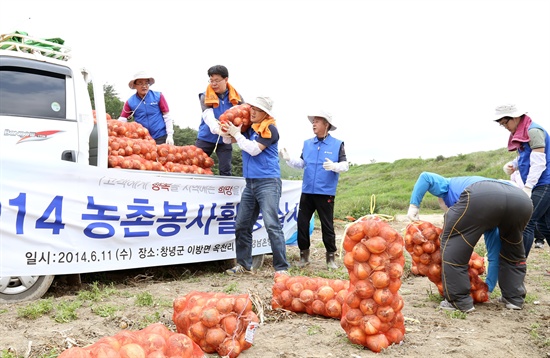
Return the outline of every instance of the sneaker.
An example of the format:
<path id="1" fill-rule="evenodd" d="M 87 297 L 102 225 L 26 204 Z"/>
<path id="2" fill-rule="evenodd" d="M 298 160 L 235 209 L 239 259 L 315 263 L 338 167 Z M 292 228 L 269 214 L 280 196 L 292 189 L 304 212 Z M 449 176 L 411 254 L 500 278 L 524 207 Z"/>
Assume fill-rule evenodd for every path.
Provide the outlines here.
<path id="1" fill-rule="evenodd" d="M 455 307 L 449 302 L 446 299 L 440 302 L 439 308 L 443 310 L 448 310 L 450 311 L 459 310 L 459 309 Z M 476 309 L 475 308 L 473 305 L 472 307 L 466 310 L 465 310 L 461 312 L 468 313 L 472 312 Z"/>
<path id="2" fill-rule="evenodd" d="M 535 248 L 544 248 L 544 242 L 542 241 L 536 241 L 534 245 Z"/>
<path id="3" fill-rule="evenodd" d="M 238 263 L 235 267 L 226 270 L 225 273 L 229 275 L 252 274 L 251 275 L 255 274 L 254 273 L 253 270 L 249 270 L 245 268 L 239 264 Z"/>
<path id="4" fill-rule="evenodd" d="M 275 272 L 274 275 L 274 276 L 281 275 L 286 275 L 288 276 L 289 274 L 287 270 L 279 270 Z"/>
<path id="5" fill-rule="evenodd" d="M 498 303 L 505 304 L 505 306 L 507 309 L 516 310 L 521 310 L 522 308 L 518 306 L 511 303 L 503 297 L 501 295 L 497 300 Z"/>

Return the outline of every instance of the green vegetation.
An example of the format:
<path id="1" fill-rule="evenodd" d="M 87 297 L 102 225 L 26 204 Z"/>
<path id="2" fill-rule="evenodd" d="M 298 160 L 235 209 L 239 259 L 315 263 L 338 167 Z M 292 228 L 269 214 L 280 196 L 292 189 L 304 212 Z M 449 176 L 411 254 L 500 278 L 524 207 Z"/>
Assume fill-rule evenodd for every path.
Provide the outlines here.
<path id="1" fill-rule="evenodd" d="M 406 214 L 409 205 L 410 195 L 419 174 L 424 171 L 434 172 L 446 177 L 463 176 L 482 176 L 499 179 L 509 179 L 502 170 L 502 165 L 513 158 L 516 154 L 508 152 L 506 147 L 493 151 L 462 154 L 452 157 L 446 158 L 439 156 L 435 159 L 403 159 L 390 163 L 379 163 L 360 165 L 351 165 L 349 171 L 341 174 L 335 204 L 335 218 L 343 220 L 348 216 L 356 218 L 370 214 L 395 215 L 399 213 Z M 421 213 L 441 212 L 436 197 L 428 194 L 422 203 Z M 284 162 L 280 164 L 287 166 Z"/>

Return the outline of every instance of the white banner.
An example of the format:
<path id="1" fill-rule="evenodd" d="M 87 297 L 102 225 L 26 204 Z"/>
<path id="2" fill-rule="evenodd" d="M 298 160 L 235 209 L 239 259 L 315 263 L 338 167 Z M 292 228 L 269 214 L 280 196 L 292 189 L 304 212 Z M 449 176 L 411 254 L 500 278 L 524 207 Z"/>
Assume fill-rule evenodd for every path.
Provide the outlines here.
<path id="1" fill-rule="evenodd" d="M 245 182 L 241 177 L 221 177 L 120 169 L 104 169 L 67 162 L 45 163 L 26 162 L 2 157 L 0 169 L 0 276 L 50 275 L 104 271 L 228 259 L 235 258 L 234 231 L 235 218 Z M 279 207 L 279 217 L 287 240 L 296 230 L 296 222 L 302 182 L 283 180 L 283 192 Z M 271 252 L 270 244 L 260 215 L 254 229 L 253 255 Z"/>

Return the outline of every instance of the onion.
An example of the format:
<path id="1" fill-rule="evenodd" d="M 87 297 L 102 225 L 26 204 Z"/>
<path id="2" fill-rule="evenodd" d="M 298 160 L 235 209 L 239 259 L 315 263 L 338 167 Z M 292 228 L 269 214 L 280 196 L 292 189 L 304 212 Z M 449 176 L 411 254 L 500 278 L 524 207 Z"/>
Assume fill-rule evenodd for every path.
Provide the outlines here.
<path id="1" fill-rule="evenodd" d="M 121 358 L 145 358 L 146 356 L 146 352 L 144 348 L 137 343 L 130 343 L 120 347 L 119 353 Z"/>
<path id="2" fill-rule="evenodd" d="M 356 242 L 351 239 L 348 235 L 345 235 L 345 237 L 342 243 L 342 245 L 343 249 L 347 252 L 351 252 L 356 243 Z"/>
<path id="3" fill-rule="evenodd" d="M 65 350 L 57 357 L 66 358 L 91 358 L 92 354 L 87 350 L 81 347 L 72 347 L 70 348 Z"/>
<path id="4" fill-rule="evenodd" d="M 249 295 L 245 295 L 241 297 L 238 297 L 235 299 L 234 310 L 237 314 L 244 314 L 252 310 L 252 302 L 248 296 Z"/>
<path id="5" fill-rule="evenodd" d="M 196 322 L 189 327 L 189 337 L 193 339 L 193 341 L 197 342 L 205 338 L 206 333 L 208 329 L 206 326 L 205 326 L 200 322 Z"/>
<path id="6" fill-rule="evenodd" d="M 368 315 L 363 316 L 361 323 L 361 327 L 367 335 L 371 335 L 379 333 L 379 331 L 381 323 L 380 319 L 376 315 L 370 314 Z"/>
<path id="7" fill-rule="evenodd" d="M 323 301 L 319 300 L 314 300 L 311 305 L 313 313 L 317 315 L 321 315 L 324 316 L 326 315 L 325 307 L 325 303 Z"/>
<path id="8" fill-rule="evenodd" d="M 353 270 L 355 261 L 354 257 L 352 252 L 346 252 L 346 253 L 344 256 L 343 262 L 347 269 L 349 270 Z"/>
<path id="9" fill-rule="evenodd" d="M 387 246 L 387 243 L 385 239 L 379 236 L 375 236 L 366 240 L 365 244 L 367 248 L 370 252 L 375 254 L 379 254 L 385 251 Z"/>
<path id="10" fill-rule="evenodd" d="M 363 239 L 361 242 L 356 243 L 352 250 L 353 256 L 356 262 L 367 262 L 369 258 L 371 253 L 365 244 L 368 241 Z"/>
<path id="11" fill-rule="evenodd" d="M 391 303 L 393 299 L 393 295 L 391 291 L 387 288 L 382 288 L 384 289 L 376 289 L 373 295 L 373 298 L 375 302 L 381 306 L 387 305 Z"/>
<path id="12" fill-rule="evenodd" d="M 299 297 L 300 299 L 306 306 L 311 304 L 314 300 L 315 298 L 315 294 L 312 290 L 308 289 L 304 289 L 300 294 Z"/>
<path id="13" fill-rule="evenodd" d="M 329 300 L 325 305 L 325 308 L 328 316 L 334 318 L 340 318 L 342 313 L 342 305 L 335 299 L 331 299 L 333 300 Z"/>
<path id="14" fill-rule="evenodd" d="M 363 317 L 363 315 L 360 309 L 356 308 L 351 308 L 346 312 L 345 317 L 345 318 L 347 322 L 350 326 L 357 326 L 361 324 L 361 321 Z"/>
<path id="15" fill-rule="evenodd" d="M 287 307 L 291 305 L 293 298 L 292 294 L 288 290 L 284 290 L 286 291 L 281 292 L 280 297 L 280 302 L 283 307 Z"/>
<path id="16" fill-rule="evenodd" d="M 382 322 L 391 322 L 395 315 L 395 313 L 394 309 L 390 306 L 379 306 L 377 310 L 376 315 L 381 321 Z"/>
<path id="17" fill-rule="evenodd" d="M 379 289 L 383 288 L 388 287 L 390 281 L 390 277 L 386 271 L 379 270 L 381 271 L 376 271 L 371 274 L 371 280 L 374 287 L 375 288 Z M 369 297 L 365 297 L 363 298 L 367 298 Z"/>
<path id="18" fill-rule="evenodd" d="M 385 334 L 385 335 L 388 340 L 390 344 L 399 344 L 403 341 L 404 335 L 402 331 L 397 328 L 390 328 Z"/>
<path id="19" fill-rule="evenodd" d="M 158 334 L 153 333 L 149 333 L 144 335 L 144 339 L 142 341 L 141 346 L 147 351 L 145 352 L 150 352 L 160 350 L 164 350 L 166 342 L 165 338 L 162 336 Z"/>
<path id="20" fill-rule="evenodd" d="M 217 309 L 213 307 L 211 308 L 207 308 L 203 310 L 200 321 L 207 327 L 213 327 L 217 325 L 220 321 L 220 315 Z"/>
<path id="21" fill-rule="evenodd" d="M 369 238 L 376 236 L 379 232 L 380 231 L 379 222 L 375 220 L 369 219 L 368 220 L 362 221 L 362 228 L 365 236 Z"/>
<path id="22" fill-rule="evenodd" d="M 378 305 L 372 298 L 368 298 L 360 301 L 360 303 L 359 307 L 362 313 L 366 315 L 373 315 L 375 314 L 378 307 Z"/>
<path id="23" fill-rule="evenodd" d="M 366 346 L 372 351 L 378 353 L 389 346 L 389 342 L 385 335 L 380 333 L 381 334 L 368 335 L 366 338 Z"/>
<path id="24" fill-rule="evenodd" d="M 349 339 L 352 343 L 360 345 L 365 346 L 368 337 L 364 331 L 359 327 L 355 327 L 351 326 L 348 332 L 348 337 Z"/>
<path id="25" fill-rule="evenodd" d="M 333 288 L 329 286 L 321 286 L 317 292 L 317 296 L 321 301 L 325 303 L 334 298 L 335 294 L 335 292 Z"/>
<path id="26" fill-rule="evenodd" d="M 359 242 L 362 238 L 363 240 L 364 236 L 363 227 L 361 223 L 357 222 L 352 224 L 347 228 L 346 232 L 346 234 L 352 241 Z"/>
<path id="27" fill-rule="evenodd" d="M 389 285 L 388 284 L 388 289 L 394 294 L 396 294 L 399 290 L 402 284 L 402 282 L 400 278 L 395 278 L 397 279 L 391 279 Z"/>
<path id="28" fill-rule="evenodd" d="M 370 265 L 364 262 L 358 262 L 356 261 L 354 265 L 354 270 L 353 268 L 354 275 L 358 278 L 356 279 L 362 280 L 367 279 L 370 275 L 372 271 L 372 269 Z"/>
<path id="29" fill-rule="evenodd" d="M 293 297 L 299 297 L 301 292 L 304 290 L 303 284 L 300 282 L 294 282 L 289 286 L 289 290 Z"/>
<path id="30" fill-rule="evenodd" d="M 401 264 L 397 263 L 390 263 L 388 266 L 388 274 L 391 279 L 394 279 L 401 278 L 403 273 L 403 267 Z"/>
<path id="31" fill-rule="evenodd" d="M 219 347 L 218 345 L 217 350 L 216 350 L 220 357 L 225 357 L 234 358 L 238 357 L 245 348 L 242 347 L 239 341 L 234 340 L 230 339 L 226 339 Z"/>
<path id="32" fill-rule="evenodd" d="M 291 301 L 290 309 L 294 312 L 306 312 L 306 307 L 302 301 L 298 298 L 293 298 L 292 303 Z"/>
<path id="33" fill-rule="evenodd" d="M 209 328 L 206 333 L 205 340 L 207 344 L 213 347 L 217 347 L 226 339 L 227 335 L 227 334 L 223 329 L 218 327 L 213 327 L 215 328 Z"/>
<path id="34" fill-rule="evenodd" d="M 354 292 L 350 292 L 346 297 L 345 301 L 348 306 L 353 309 L 354 308 L 359 308 L 362 301 L 361 297 L 356 293 Z"/>

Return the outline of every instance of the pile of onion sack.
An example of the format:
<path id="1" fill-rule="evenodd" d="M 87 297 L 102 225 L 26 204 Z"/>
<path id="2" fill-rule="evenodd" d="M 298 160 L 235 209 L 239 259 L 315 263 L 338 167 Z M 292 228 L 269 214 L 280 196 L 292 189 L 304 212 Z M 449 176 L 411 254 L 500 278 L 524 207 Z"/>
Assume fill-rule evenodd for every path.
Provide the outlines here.
<path id="1" fill-rule="evenodd" d="M 427 276 L 429 280 L 437 286 L 439 294 L 443 296 L 443 289 L 441 275 L 441 267 L 440 236 L 442 229 L 435 226 L 431 223 L 424 221 L 415 221 L 407 226 L 405 233 L 405 249 L 411 254 L 413 265 L 416 265 L 416 272 L 411 269 L 412 274 Z M 488 289 L 488 285 L 478 276 L 485 272 L 484 258 L 474 251 L 469 261 L 469 267 L 468 272 L 471 285 L 471 295 L 475 303 L 481 303 L 489 300 Z"/>
<path id="2" fill-rule="evenodd" d="M 153 358 L 176 357 L 203 358 L 204 353 L 197 344 L 184 334 L 172 332 L 165 326 L 161 323 L 154 323 L 139 331 L 122 330 L 113 336 L 107 336 L 86 347 L 72 347 L 62 352 L 58 357 L 61 358 L 107 358 L 111 357 L 132 358 Z"/>
<path id="3" fill-rule="evenodd" d="M 404 242 L 402 236 L 387 223 L 376 217 L 367 216 L 359 219 L 347 227 L 343 241 L 344 257 L 344 264 L 348 270 L 350 281 L 349 292 L 342 306 L 342 315 L 340 323 L 352 343 L 362 345 L 374 352 L 379 352 L 392 344 L 398 344 L 403 341 L 405 332 L 404 319 L 402 311 L 405 302 L 398 292 L 401 285 L 401 279 L 405 262 L 404 251 Z"/>
<path id="4" fill-rule="evenodd" d="M 177 297 L 173 303 L 173 319 L 178 332 L 188 336 L 206 353 L 217 353 L 221 356 L 232 358 L 238 357 L 240 353 L 252 346 L 255 331 L 259 323 L 259 319 L 252 309 L 253 305 L 249 294 L 231 295 L 223 293 L 201 292 L 193 291 L 184 296 Z"/>
<path id="5" fill-rule="evenodd" d="M 245 131 L 251 126 L 250 117 L 250 111 L 251 105 L 244 103 L 246 104 L 237 105 L 230 108 L 225 111 L 219 118 L 220 123 L 222 124 L 230 122 L 237 126 L 237 127 L 242 125 L 241 132 Z"/>
<path id="6" fill-rule="evenodd" d="M 193 145 L 183 146 L 178 146 L 165 144 L 157 145 L 154 139 L 150 135 L 148 130 L 140 124 L 136 122 L 124 122 L 116 120 L 107 120 L 108 130 L 108 167 L 113 168 L 160 171 L 169 172 L 178 172 L 194 174 L 212 174 L 211 168 L 214 164 L 213 160 L 201 149 Z"/>
<path id="7" fill-rule="evenodd" d="M 280 308 L 298 313 L 305 312 L 311 315 L 318 315 L 331 318 L 340 319 L 342 312 L 342 306 L 348 293 L 349 285 L 349 281 L 336 279 L 314 278 L 303 276 L 290 276 L 283 274 L 277 274 L 274 279 L 274 284 L 272 288 L 272 309 Z"/>

